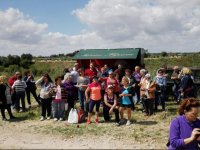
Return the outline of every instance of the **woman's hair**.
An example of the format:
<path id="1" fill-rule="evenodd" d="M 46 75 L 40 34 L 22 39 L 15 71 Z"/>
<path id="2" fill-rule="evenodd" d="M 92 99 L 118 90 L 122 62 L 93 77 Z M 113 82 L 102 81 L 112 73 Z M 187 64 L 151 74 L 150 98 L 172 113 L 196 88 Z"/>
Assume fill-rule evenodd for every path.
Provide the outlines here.
<path id="1" fill-rule="evenodd" d="M 25 77 L 26 76 L 30 73 L 30 70 L 25 70 L 24 73 Z"/>
<path id="2" fill-rule="evenodd" d="M 44 73 L 43 76 L 43 77 L 47 77 L 48 81 L 49 82 L 53 83 L 52 79 L 51 78 L 48 73 Z M 44 81 L 41 83 L 44 84 Z"/>
<path id="3" fill-rule="evenodd" d="M 22 78 L 22 75 L 18 75 L 17 78 L 19 80 L 23 79 Z"/>
<path id="4" fill-rule="evenodd" d="M 187 98 L 189 99 L 182 100 L 181 105 L 179 107 L 178 111 L 179 115 L 183 115 L 185 112 L 186 110 L 188 112 L 189 111 L 193 108 L 198 108 L 200 105 L 200 104 L 196 99 L 192 98 Z"/>
<path id="5" fill-rule="evenodd" d="M 124 80 L 129 84 L 129 80 L 128 77 L 125 76 L 121 79 Z"/>
<path id="6" fill-rule="evenodd" d="M 62 79 L 61 76 L 57 76 L 55 79 L 55 83 L 57 86 L 57 81 L 60 79 Z"/>
<path id="7" fill-rule="evenodd" d="M 125 72 L 129 72 L 131 75 L 131 70 L 130 69 L 126 69 Z"/>
<path id="8" fill-rule="evenodd" d="M 63 73 L 68 73 L 69 71 L 69 69 L 68 68 L 64 68 Z"/>
<path id="9" fill-rule="evenodd" d="M 192 71 L 187 67 L 183 67 L 182 72 L 183 70 L 183 74 L 188 74 L 188 75 L 192 74 Z"/>

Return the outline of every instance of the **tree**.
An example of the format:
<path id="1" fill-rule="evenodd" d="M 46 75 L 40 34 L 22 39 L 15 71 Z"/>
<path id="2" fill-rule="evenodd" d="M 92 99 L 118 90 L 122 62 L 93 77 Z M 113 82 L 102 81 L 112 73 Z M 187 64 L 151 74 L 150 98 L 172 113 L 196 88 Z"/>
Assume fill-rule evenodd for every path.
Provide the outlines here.
<path id="1" fill-rule="evenodd" d="M 30 54 L 22 54 L 21 57 L 21 61 L 20 65 L 23 67 L 28 69 L 31 64 L 32 64 L 33 56 Z"/>
<path id="2" fill-rule="evenodd" d="M 168 53 L 164 51 L 162 52 L 161 53 L 162 58 L 163 57 L 167 57 L 168 55 Z"/>

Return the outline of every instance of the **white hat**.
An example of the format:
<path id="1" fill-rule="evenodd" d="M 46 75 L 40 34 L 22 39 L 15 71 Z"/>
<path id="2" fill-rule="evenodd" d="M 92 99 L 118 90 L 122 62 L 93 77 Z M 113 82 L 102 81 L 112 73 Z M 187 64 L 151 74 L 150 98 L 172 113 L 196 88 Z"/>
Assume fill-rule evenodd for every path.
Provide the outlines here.
<path id="1" fill-rule="evenodd" d="M 147 78 L 151 78 L 151 76 L 148 72 L 145 76 Z"/>

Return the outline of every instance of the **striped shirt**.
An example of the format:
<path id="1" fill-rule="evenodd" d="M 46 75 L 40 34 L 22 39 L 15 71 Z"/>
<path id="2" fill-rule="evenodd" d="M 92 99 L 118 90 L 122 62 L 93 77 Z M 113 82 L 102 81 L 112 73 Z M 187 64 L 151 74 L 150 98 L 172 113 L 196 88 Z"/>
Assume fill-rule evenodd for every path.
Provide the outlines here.
<path id="1" fill-rule="evenodd" d="M 25 82 L 26 81 L 16 80 L 13 85 L 12 88 L 17 92 L 25 92 L 25 90 L 27 86 Z"/>

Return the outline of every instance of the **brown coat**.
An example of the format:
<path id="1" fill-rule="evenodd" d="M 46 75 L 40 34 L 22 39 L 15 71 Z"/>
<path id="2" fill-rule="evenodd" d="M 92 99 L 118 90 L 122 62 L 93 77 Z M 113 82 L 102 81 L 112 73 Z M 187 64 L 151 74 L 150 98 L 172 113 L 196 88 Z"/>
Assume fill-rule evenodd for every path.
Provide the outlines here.
<path id="1" fill-rule="evenodd" d="M 151 82 L 150 85 L 148 93 L 149 97 L 146 98 L 150 99 L 155 99 L 155 97 L 156 85 L 154 81 L 149 81 Z M 140 94 L 141 96 L 145 94 L 145 89 L 144 91 L 146 81 L 145 81 L 141 83 L 140 84 Z"/>

